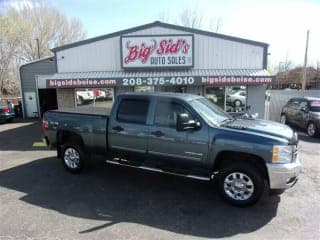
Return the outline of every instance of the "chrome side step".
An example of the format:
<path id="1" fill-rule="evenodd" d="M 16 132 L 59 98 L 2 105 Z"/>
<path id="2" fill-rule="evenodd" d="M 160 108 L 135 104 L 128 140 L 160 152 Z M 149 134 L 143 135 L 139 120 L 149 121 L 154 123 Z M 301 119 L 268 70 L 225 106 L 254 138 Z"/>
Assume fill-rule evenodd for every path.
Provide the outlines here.
<path id="1" fill-rule="evenodd" d="M 170 172 L 164 171 L 161 169 L 144 166 L 136 166 L 128 164 L 123 163 L 118 161 L 106 160 L 106 164 L 107 163 L 115 165 L 119 165 L 134 168 L 150 171 L 161 173 L 163 173 L 177 176 L 191 178 L 191 179 L 195 179 L 205 181 L 210 181 L 211 179 L 212 178 L 200 176 L 194 175 L 187 174 L 189 175 L 187 175 Z"/>

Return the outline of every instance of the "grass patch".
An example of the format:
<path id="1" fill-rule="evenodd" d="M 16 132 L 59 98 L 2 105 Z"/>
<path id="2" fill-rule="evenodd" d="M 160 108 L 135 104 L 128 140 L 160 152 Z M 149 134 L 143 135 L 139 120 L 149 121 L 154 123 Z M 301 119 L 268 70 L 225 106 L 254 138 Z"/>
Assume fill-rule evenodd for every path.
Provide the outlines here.
<path id="1" fill-rule="evenodd" d="M 46 147 L 46 144 L 42 142 L 34 142 L 32 146 L 35 147 Z"/>

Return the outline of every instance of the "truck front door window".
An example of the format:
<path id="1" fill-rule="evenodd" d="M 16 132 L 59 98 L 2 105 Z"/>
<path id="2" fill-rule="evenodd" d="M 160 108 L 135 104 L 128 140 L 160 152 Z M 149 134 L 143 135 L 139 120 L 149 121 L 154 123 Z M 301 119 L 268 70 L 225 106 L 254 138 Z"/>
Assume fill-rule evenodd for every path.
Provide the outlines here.
<path id="1" fill-rule="evenodd" d="M 193 118 L 192 117 L 188 110 L 181 105 L 173 102 L 159 102 L 157 105 L 155 113 L 154 122 L 155 125 L 174 128 L 176 127 L 177 118 L 179 114 L 184 113 L 188 114 L 191 120 Z"/>

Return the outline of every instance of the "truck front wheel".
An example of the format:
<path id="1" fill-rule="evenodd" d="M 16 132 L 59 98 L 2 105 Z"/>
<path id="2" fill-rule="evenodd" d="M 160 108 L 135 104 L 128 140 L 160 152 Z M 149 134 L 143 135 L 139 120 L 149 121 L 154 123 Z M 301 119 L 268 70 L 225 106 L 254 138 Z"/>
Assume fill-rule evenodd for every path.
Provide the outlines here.
<path id="1" fill-rule="evenodd" d="M 74 143 L 67 143 L 62 146 L 61 150 L 62 156 L 61 156 L 64 167 L 69 171 L 73 173 L 77 173 L 81 172 L 84 168 L 85 164 L 85 160 L 86 156 L 84 152 L 78 144 Z"/>
<path id="2" fill-rule="evenodd" d="M 225 200 L 232 204 L 236 206 L 244 207 L 252 205 L 256 203 L 260 198 L 263 192 L 264 187 L 264 183 L 263 178 L 258 169 L 253 166 L 249 164 L 243 164 L 239 163 L 224 168 L 220 171 L 218 179 L 218 186 L 220 193 Z"/>

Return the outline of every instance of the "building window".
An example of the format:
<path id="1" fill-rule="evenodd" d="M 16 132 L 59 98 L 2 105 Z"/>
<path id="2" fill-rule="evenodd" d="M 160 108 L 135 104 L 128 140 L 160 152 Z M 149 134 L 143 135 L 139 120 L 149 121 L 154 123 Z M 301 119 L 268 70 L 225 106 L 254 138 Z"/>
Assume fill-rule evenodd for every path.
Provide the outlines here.
<path id="1" fill-rule="evenodd" d="M 213 103 L 217 105 L 221 108 L 225 110 L 225 87 L 206 87 L 205 90 L 205 97 L 209 100 L 213 102 Z"/>
<path id="2" fill-rule="evenodd" d="M 111 108 L 114 100 L 114 89 L 112 88 L 86 88 L 84 89 L 76 89 L 75 92 L 75 99 L 77 108 L 97 107 L 110 108 Z"/>
<path id="3" fill-rule="evenodd" d="M 154 86 L 135 86 L 134 88 L 134 92 L 154 92 Z"/>
<path id="4" fill-rule="evenodd" d="M 246 110 L 246 101 L 247 91 L 245 86 L 233 86 L 223 87 L 221 86 L 217 87 L 213 87 L 209 86 L 205 88 L 205 96 L 206 98 L 214 103 L 227 112 L 235 113 L 240 112 L 245 112 Z"/>
<path id="5" fill-rule="evenodd" d="M 168 92 L 181 93 L 185 93 L 186 91 L 186 86 L 164 86 L 164 92 Z"/>
<path id="6" fill-rule="evenodd" d="M 231 86 L 226 88 L 226 106 L 225 111 L 230 112 L 244 112 L 246 111 L 247 91 L 245 86 Z"/>

